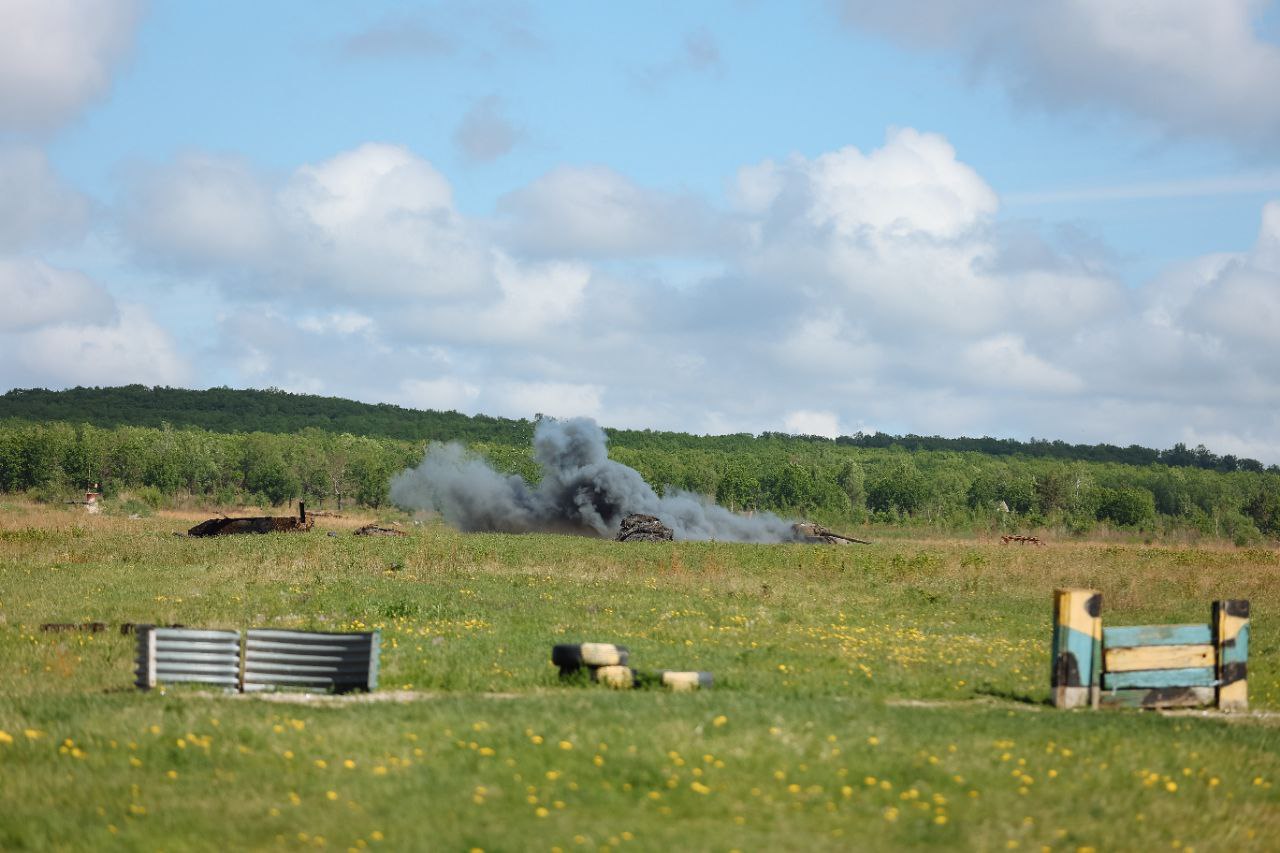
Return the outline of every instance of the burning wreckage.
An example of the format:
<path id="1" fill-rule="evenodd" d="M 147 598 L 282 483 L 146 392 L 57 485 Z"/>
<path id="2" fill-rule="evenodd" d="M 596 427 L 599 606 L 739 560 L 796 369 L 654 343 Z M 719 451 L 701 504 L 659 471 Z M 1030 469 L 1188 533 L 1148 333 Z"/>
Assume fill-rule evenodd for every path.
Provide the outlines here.
<path id="1" fill-rule="evenodd" d="M 631 541 L 709 540 L 758 543 L 815 542 L 838 544 L 865 541 L 839 535 L 815 524 L 793 523 L 771 513 L 740 515 L 691 492 L 669 489 L 659 496 L 635 469 L 608 458 L 606 434 L 591 418 L 538 421 L 533 438 L 534 458 L 541 470 L 541 480 L 533 486 L 517 475 L 503 474 L 457 444 L 433 444 L 418 467 L 398 474 L 391 482 L 391 501 L 404 508 L 438 511 L 448 523 L 465 532 L 555 532 Z"/>

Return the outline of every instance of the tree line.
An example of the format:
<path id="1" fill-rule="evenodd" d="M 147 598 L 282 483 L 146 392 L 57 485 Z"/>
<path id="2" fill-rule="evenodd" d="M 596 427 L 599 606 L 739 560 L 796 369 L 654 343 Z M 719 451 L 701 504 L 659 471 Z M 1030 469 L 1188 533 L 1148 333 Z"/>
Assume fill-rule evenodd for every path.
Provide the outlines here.
<path id="1" fill-rule="evenodd" d="M 1152 532 L 1190 531 L 1246 543 L 1280 535 L 1280 473 L 1173 466 L 1157 460 L 1144 465 L 946 450 L 865 447 L 827 440 L 806 441 L 776 436 L 724 436 L 704 439 L 672 433 L 614 431 L 610 447 L 611 457 L 638 470 L 657 491 L 676 488 L 701 494 L 737 511 L 771 511 L 790 517 L 806 517 L 835 526 L 875 522 L 953 530 L 1022 530 L 1047 527 L 1083 534 L 1100 524 Z M 250 503 L 277 505 L 303 498 L 315 507 L 386 506 L 390 477 L 419 462 L 427 442 L 339 433 L 312 427 L 289 433 L 215 431 L 194 426 L 99 426 L 61 422 L 36 423 L 13 419 L 0 422 L 0 489 L 53 501 L 68 498 L 91 482 L 101 483 L 106 496 L 139 491 L 153 500 L 188 499 L 219 504 Z M 536 481 L 538 475 L 528 438 L 518 434 L 520 442 L 473 440 L 467 444 L 500 470 Z"/>
<path id="2" fill-rule="evenodd" d="M 0 396 L 0 419 L 18 419 L 36 422 L 60 421 L 101 426 L 194 426 L 218 432 L 294 433 L 312 427 L 326 432 L 408 440 L 448 440 L 522 446 L 530 442 L 534 421 L 405 408 L 389 404 L 369 404 L 338 398 L 292 393 L 273 388 L 237 390 L 224 387 L 200 390 L 134 385 L 115 387 L 78 387 L 66 390 L 14 389 Z M 1088 445 L 1033 438 L 1029 440 L 856 433 L 835 438 L 774 433 L 703 436 L 658 431 L 608 429 L 614 443 L 637 447 L 738 450 L 757 441 L 794 448 L 814 444 L 885 450 L 973 452 L 996 457 L 1027 457 L 1074 461 L 1195 468 L 1224 472 L 1280 473 L 1280 466 L 1264 466 L 1259 460 L 1213 453 L 1202 445 L 1190 449 L 1182 442 L 1162 451 L 1135 445 L 1124 447 L 1104 443 Z"/>

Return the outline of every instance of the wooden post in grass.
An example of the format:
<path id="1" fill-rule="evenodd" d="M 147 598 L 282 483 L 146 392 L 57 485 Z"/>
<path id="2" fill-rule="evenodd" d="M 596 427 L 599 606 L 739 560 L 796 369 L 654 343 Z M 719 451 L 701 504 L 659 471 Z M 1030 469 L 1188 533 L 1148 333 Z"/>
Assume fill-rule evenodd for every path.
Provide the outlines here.
<path id="1" fill-rule="evenodd" d="M 1213 602 L 1211 623 L 1216 651 L 1217 703 L 1218 710 L 1247 710 L 1248 704 L 1247 681 L 1247 669 L 1250 611 L 1248 600 L 1223 600 Z"/>
<path id="2" fill-rule="evenodd" d="M 1054 629 L 1052 646 L 1053 662 L 1051 685 L 1053 689 L 1053 704 L 1060 708 L 1098 707 L 1101 663 L 1101 594 L 1098 590 L 1071 588 L 1054 590 Z"/>

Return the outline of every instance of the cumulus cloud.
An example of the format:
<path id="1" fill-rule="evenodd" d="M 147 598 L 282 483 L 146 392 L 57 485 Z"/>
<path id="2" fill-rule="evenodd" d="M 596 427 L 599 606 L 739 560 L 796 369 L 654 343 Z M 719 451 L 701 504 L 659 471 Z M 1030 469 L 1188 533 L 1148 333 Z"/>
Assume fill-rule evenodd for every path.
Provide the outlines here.
<path id="1" fill-rule="evenodd" d="M 813 435 L 834 438 L 842 434 L 838 417 L 835 413 L 828 411 L 799 410 L 790 413 L 785 417 L 783 425 L 787 432 L 800 435 Z"/>
<path id="2" fill-rule="evenodd" d="M 525 187 L 503 197 L 498 204 L 503 239 L 530 254 L 566 255 L 591 258 L 684 255 L 712 250 L 726 239 L 726 224 L 701 198 L 643 188 L 614 170 L 602 166 L 558 167 Z"/>
<path id="3" fill-rule="evenodd" d="M 885 146 L 867 154 L 851 146 L 808 160 L 797 156 L 782 166 L 769 161 L 741 170 L 738 179 L 738 195 L 747 209 L 759 212 L 774 207 L 790 188 L 806 207 L 805 216 L 813 226 L 831 228 L 842 237 L 920 235 L 941 238 L 955 237 L 996 211 L 997 195 L 973 169 L 957 159 L 955 150 L 944 137 L 905 128 L 892 131 Z"/>
<path id="4" fill-rule="evenodd" d="M 478 163 L 492 162 L 508 154 L 524 136 L 523 130 L 515 125 L 506 117 L 501 99 L 496 96 L 488 96 L 476 102 L 466 113 L 454 134 L 454 142 L 468 160 Z"/>
<path id="5" fill-rule="evenodd" d="M 7 309 L 0 316 L 0 383 L 10 386 L 34 385 L 55 387 L 78 384 L 124 384 L 128 383 L 179 384 L 192 376 L 170 333 L 159 326 L 144 307 L 134 304 L 118 304 L 104 287 L 83 274 L 27 258 L 0 258 L 0 301 Z"/>
<path id="6" fill-rule="evenodd" d="M 31 376 L 43 378 L 39 382 L 57 385 L 110 385 L 134 383 L 161 385 L 179 385 L 189 380 L 191 373 L 176 347 L 173 337 L 153 320 L 146 308 L 132 304 L 121 304 L 116 322 L 104 324 L 60 324 L 43 327 L 23 334 L 17 343 L 15 362 Z"/>
<path id="7" fill-rule="evenodd" d="M 470 410 L 480 397 L 481 390 L 478 386 L 450 377 L 440 377 L 431 379 L 407 379 L 402 382 L 400 388 L 400 399 L 408 405 L 420 408 L 447 411 Z"/>
<path id="8" fill-rule="evenodd" d="M 0 28 L 0 131 L 45 132 L 58 128 L 79 113 L 87 104 L 102 97 L 109 89 L 114 72 L 131 47 L 141 5 L 135 0 L 9 0 L 5 3 L 3 24 Z"/>
<path id="9" fill-rule="evenodd" d="M 559 168 L 504 197 L 492 222 L 459 212 L 449 183 L 432 165 L 403 147 L 369 144 L 273 178 L 226 158 L 186 154 L 137 183 L 137 251 L 161 265 L 206 276 L 228 297 L 218 353 L 252 382 L 430 407 L 506 415 L 590 415 L 612 425 L 709 431 L 778 430 L 830 435 L 872 423 L 891 431 L 1042 436 L 1167 446 L 1192 434 L 1234 434 L 1242 447 L 1265 435 L 1280 397 L 1271 330 L 1280 317 L 1280 204 L 1267 206 L 1253 251 L 1191 260 L 1134 292 L 1109 272 L 1109 252 L 1086 234 L 1000 220 L 998 196 L 944 137 L 907 128 L 889 131 L 883 145 L 744 165 L 725 200 L 670 194 L 599 167 Z M 205 234 L 217 221 L 259 222 L 251 234 Z"/>
<path id="10" fill-rule="evenodd" d="M 1032 3 L 1007 0 L 913 0 L 893 4 L 866 0 L 841 0 L 839 7 L 847 24 L 880 32 L 913 45 L 957 53 L 979 74 L 988 72 L 999 79 L 1017 102 L 1051 108 L 1102 108 L 1135 115 L 1170 133 L 1224 138 L 1252 148 L 1275 143 L 1280 134 L 1280 94 L 1272 82 L 1280 77 L 1280 46 L 1262 36 L 1260 23 L 1267 4 L 1251 0 L 1054 0 Z"/>
<path id="11" fill-rule="evenodd" d="M 54 267 L 33 258 L 0 258 L 0 303 L 6 307 L 0 314 L 0 333 L 22 332 L 57 324 L 110 323 L 115 317 L 115 303 L 105 289 L 79 272 Z"/>
<path id="12" fill-rule="evenodd" d="M 282 181 L 257 173 L 239 159 L 192 152 L 167 165 L 136 177 L 128 225 L 138 249 L 146 256 L 178 268 L 214 272 L 258 291 L 322 290 L 345 296 L 379 294 L 449 295 L 486 287 L 488 251 L 454 208 L 450 183 L 429 163 L 401 146 L 369 143 L 320 163 L 303 165 Z"/>
<path id="13" fill-rule="evenodd" d="M 29 251 L 75 240 L 83 235 L 88 220 L 89 202 L 84 196 L 64 184 L 54 171 L 44 152 L 34 147 L 0 147 L 0 251 Z"/>

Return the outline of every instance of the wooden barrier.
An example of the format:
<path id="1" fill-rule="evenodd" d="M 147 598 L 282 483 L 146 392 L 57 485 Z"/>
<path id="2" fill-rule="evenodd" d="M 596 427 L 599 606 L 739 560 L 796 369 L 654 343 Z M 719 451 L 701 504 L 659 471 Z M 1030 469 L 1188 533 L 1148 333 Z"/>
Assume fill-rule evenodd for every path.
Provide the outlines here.
<path id="1" fill-rule="evenodd" d="M 1241 600 L 1214 601 L 1209 624 L 1102 627 L 1100 592 L 1086 589 L 1055 590 L 1052 682 L 1054 706 L 1065 708 L 1089 706 L 1150 708 L 1214 706 L 1222 710 L 1247 710 L 1247 665 L 1249 628 L 1249 602 Z"/>

